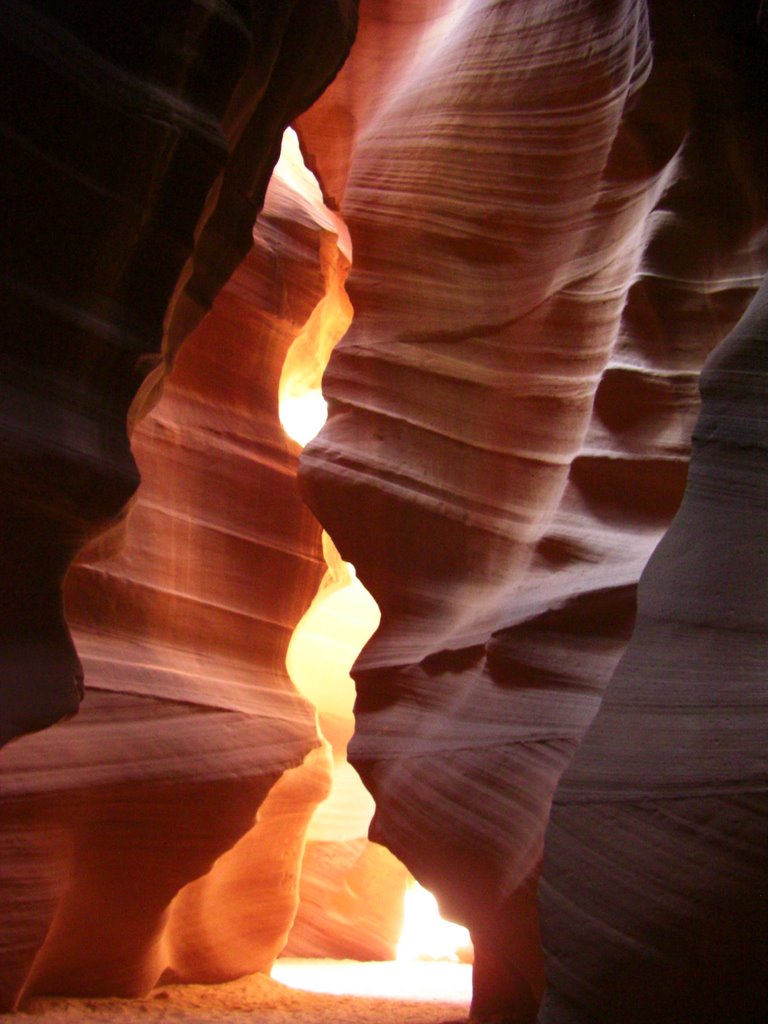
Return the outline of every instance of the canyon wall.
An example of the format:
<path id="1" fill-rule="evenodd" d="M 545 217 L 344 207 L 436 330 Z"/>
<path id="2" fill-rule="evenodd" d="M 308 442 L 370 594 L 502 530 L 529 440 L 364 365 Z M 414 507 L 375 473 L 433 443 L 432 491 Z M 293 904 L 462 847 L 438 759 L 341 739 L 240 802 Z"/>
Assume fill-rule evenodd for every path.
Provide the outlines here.
<path id="1" fill-rule="evenodd" d="M 286 353 L 354 258 L 346 286 L 356 315 L 324 374 L 329 422 L 300 460 L 303 496 L 381 608 L 381 624 L 353 669 L 357 690 L 352 758 L 377 802 L 371 836 L 397 855 L 473 933 L 475 1018 L 535 1021 L 545 982 L 536 893 L 553 793 L 586 733 L 588 737 L 556 794 L 541 894 L 549 991 L 540 1014 L 550 1024 L 642 1019 L 755 1022 L 760 902 L 747 899 L 761 873 L 759 644 L 764 631 L 765 481 L 761 436 L 766 366 L 763 299 L 713 356 L 751 301 L 768 263 L 766 59 L 755 3 L 529 0 L 361 0 L 357 38 L 345 67 L 295 126 L 328 206 L 274 179 L 255 231 L 283 129 L 326 88 L 348 51 L 356 19 L 352 2 L 83 6 L 10 2 L 0 10 L 6 93 L 4 186 L 14 208 L 3 250 L 1 699 L 0 817 L 0 1006 L 36 992 L 143 994 L 159 979 L 214 981 L 267 967 L 285 942 L 305 876 L 292 951 L 382 956 L 393 928 L 364 897 L 403 887 L 401 868 L 348 824 L 306 827 L 350 736 L 332 701 L 319 714 L 331 745 L 318 735 L 314 708 L 292 686 L 284 665 L 290 637 L 322 576 L 320 530 L 294 489 L 298 450 L 278 428 L 277 390 Z M 635 628 L 636 584 L 683 499 L 704 363 L 704 409 L 687 498 L 642 580 Z M 84 669 L 88 697 L 74 721 L 26 736 L 77 711 Z M 712 962 L 712 983 L 698 988 L 702 961 Z"/>
<path id="2" fill-rule="evenodd" d="M 0 1008 L 36 992 L 142 995 L 160 978 L 212 982 L 270 968 L 295 918 L 306 823 L 331 782 L 329 750 L 317 733 L 315 710 L 292 686 L 284 667 L 288 642 L 323 573 L 319 528 L 299 500 L 294 481 L 298 448 L 286 439 L 277 417 L 278 386 L 286 351 L 325 291 L 319 252 L 328 230 L 296 199 L 291 223 L 276 188 L 254 244 L 253 224 L 278 156 L 284 127 L 332 78 L 352 41 L 355 11 L 345 4 L 130 5 L 7 5 L 0 12 L 6 76 L 4 189 L 12 212 L 4 238 L 2 404 L 2 740 L 17 738 L 0 753 Z M 21 737 L 78 710 L 83 673 L 88 687 L 83 708 L 72 722 Z M 237 271 L 182 351 L 178 351 L 235 267 Z M 122 510 L 139 482 L 143 484 L 127 518 Z M 76 552 L 65 586 L 66 622 L 62 615 L 62 579 Z M 173 377 L 158 405 L 164 376 L 175 361 Z"/>
<path id="3" fill-rule="evenodd" d="M 745 309 L 766 268 L 766 59 L 754 5 L 651 3 L 508 3 L 469 0 L 402 7 L 362 3 L 358 40 L 343 73 L 298 126 L 306 151 L 349 225 L 356 251 L 348 288 L 357 315 L 334 352 L 323 382 L 331 413 L 327 425 L 301 458 L 306 499 L 382 608 L 382 624 L 355 666 L 357 699 L 352 758 L 377 801 L 372 836 L 392 849 L 472 932 L 475 945 L 474 1015 L 533 1021 L 543 985 L 535 890 L 552 793 L 595 713 L 633 628 L 637 579 L 683 497 L 701 365 Z M 570 975 L 594 963 L 574 917 L 563 940 L 555 940 L 574 875 L 566 863 L 571 842 L 598 882 L 611 868 L 600 859 L 599 821 L 578 838 L 581 807 L 567 805 L 553 856 L 551 872 L 560 903 L 547 912 L 559 990 L 569 993 Z M 630 763 L 639 790 L 655 770 L 651 744 Z M 630 713 L 612 733 L 614 765 L 637 723 Z M 727 714 L 710 701 L 690 715 L 695 719 Z M 732 827 L 753 836 L 753 819 L 734 814 Z M 745 523 L 765 513 L 758 502 L 746 506 Z M 583 993 L 584 1021 L 599 1011 Z M 698 1019 L 681 1004 L 679 1020 Z M 624 894 L 642 906 L 638 888 Z"/>
<path id="4" fill-rule="evenodd" d="M 701 374 L 702 409 L 694 432 L 692 457 L 684 501 L 638 584 L 638 623 L 589 732 L 558 787 L 547 832 L 541 892 L 548 986 L 541 1022 L 702 1022 L 735 1021 L 751 1024 L 764 1020 L 768 1001 L 768 904 L 764 887 L 768 846 L 766 632 L 768 628 L 768 432 L 768 277 L 740 323 L 708 359 Z"/>
<path id="5" fill-rule="evenodd" d="M 2 742 L 51 723 L 77 710 L 82 674 L 61 613 L 60 583 L 78 548 L 119 517 L 139 482 L 125 429 L 148 410 L 175 352 L 252 245 L 251 230 L 278 155 L 284 126 L 321 92 L 343 60 L 354 34 L 353 6 L 342 1 L 321 6 L 298 0 L 218 5 L 211 10 L 190 0 L 161 6 L 144 2 L 122 10 L 110 5 L 33 4 L 10 0 L 0 14 L 4 84 L 2 123 L 7 144 L 1 183 L 12 214 L 3 235 L 3 500 L 2 627 L 3 631 Z"/>

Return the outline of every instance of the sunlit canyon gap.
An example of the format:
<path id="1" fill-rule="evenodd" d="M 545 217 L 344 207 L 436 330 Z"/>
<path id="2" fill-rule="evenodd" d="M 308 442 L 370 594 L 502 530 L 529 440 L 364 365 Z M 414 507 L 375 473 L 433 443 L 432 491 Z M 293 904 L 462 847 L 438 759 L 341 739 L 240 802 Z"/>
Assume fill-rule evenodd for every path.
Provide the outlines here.
<path id="1" fill-rule="evenodd" d="M 0 360 L 0 1013 L 22 1010 L 42 996 L 144 1000 L 172 985 L 214 993 L 267 976 L 280 956 L 398 964 L 423 954 L 473 960 L 472 1020 L 486 1024 L 763 1024 L 767 1009 L 766 620 L 768 616 L 768 285 L 768 15 L 759 0 L 606 0 L 232 0 L 115 4 L 6 0 L 0 7 L 4 207 Z M 468 933 L 427 949 L 404 908 L 427 898 L 414 877 Z"/>

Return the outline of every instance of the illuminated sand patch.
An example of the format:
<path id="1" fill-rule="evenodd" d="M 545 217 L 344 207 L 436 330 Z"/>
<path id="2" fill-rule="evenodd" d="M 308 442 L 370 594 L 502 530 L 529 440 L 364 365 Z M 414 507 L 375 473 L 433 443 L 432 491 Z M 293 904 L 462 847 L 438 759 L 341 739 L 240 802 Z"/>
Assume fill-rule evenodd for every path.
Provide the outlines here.
<path id="1" fill-rule="evenodd" d="M 327 994 L 375 997 L 379 999 L 428 1003 L 446 1003 L 466 1008 L 471 998 L 471 965 L 436 961 L 386 962 L 363 963 L 352 961 L 286 959 L 278 960 L 272 972 L 273 978 L 292 988 Z"/>
<path id="2" fill-rule="evenodd" d="M 278 981 L 260 973 L 220 985 L 168 985 L 156 989 L 145 999 L 116 999 L 35 998 L 27 1002 L 24 1011 L 0 1016 L 1 1024 L 27 1024 L 31 1019 L 37 1024 L 141 1024 L 148 1021 L 173 1021 L 182 1024 L 451 1024 L 467 1021 L 467 998 L 461 995 L 461 976 L 469 970 L 463 965 L 423 963 L 413 965 L 405 987 L 417 995 L 393 998 L 392 974 L 401 969 L 399 964 L 364 964 L 341 961 L 298 961 L 298 971 L 292 971 L 293 961 L 279 961 L 280 970 L 288 980 Z M 297 984 L 299 970 L 304 978 L 322 975 L 340 990 L 350 988 L 360 994 L 368 984 L 384 988 L 390 978 L 389 990 L 386 996 L 305 990 Z M 424 999 L 424 995 L 439 988 L 435 974 L 446 975 L 446 967 L 457 980 L 453 986 L 441 986 L 455 993 L 454 998 Z"/>

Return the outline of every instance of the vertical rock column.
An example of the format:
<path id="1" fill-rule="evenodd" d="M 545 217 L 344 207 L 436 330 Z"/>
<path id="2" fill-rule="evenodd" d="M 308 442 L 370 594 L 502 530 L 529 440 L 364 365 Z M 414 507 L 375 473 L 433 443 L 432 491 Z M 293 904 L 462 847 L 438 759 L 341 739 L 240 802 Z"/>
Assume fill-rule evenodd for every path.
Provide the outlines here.
<path id="1" fill-rule="evenodd" d="M 756 1024 L 768 1005 L 768 903 L 765 886 L 768 869 L 768 694 L 765 660 L 768 626 L 768 280 L 741 321 L 709 359 L 701 375 L 702 412 L 696 425 L 687 492 L 676 518 L 645 569 L 638 589 L 638 619 L 632 640 L 611 681 L 597 717 L 558 788 L 547 833 L 541 897 L 549 990 L 539 1019 L 545 1024 L 637 1024 L 651 1020 L 666 1024 Z"/>
<path id="2" fill-rule="evenodd" d="M 253 244 L 252 231 L 287 122 L 317 97 L 344 59 L 354 31 L 354 3 L 302 3 L 46 4 L 9 1 L 0 8 L 0 43 L 6 76 L 1 117 L 7 145 L 0 174 L 10 213 L 2 239 L 2 324 L 0 442 L 2 550 L 0 557 L 0 740 L 17 739 L 0 753 L 0 1008 L 11 1008 L 28 992 L 142 995 L 163 975 L 209 981 L 269 966 L 293 918 L 304 823 L 328 780 L 311 709 L 294 691 L 283 671 L 286 639 L 315 587 L 317 532 L 296 498 L 291 457 L 278 430 L 275 393 L 282 355 L 290 339 L 290 312 L 270 316 L 281 299 L 281 262 L 264 239 L 204 325 L 156 417 L 146 419 L 174 357 Z M 89 692 L 85 710 L 73 722 L 26 737 L 78 709 L 81 672 L 62 612 L 61 584 L 69 563 L 78 550 L 82 559 L 67 581 L 68 614 L 78 633 Z M 131 525 L 81 550 L 108 526 L 116 526 L 139 481 L 127 433 L 135 429 L 136 453 L 154 482 L 136 503 Z M 296 317 L 315 286 L 316 252 L 301 268 Z M 241 915 L 240 888 L 257 875 L 264 887 L 253 911 Z M 257 587 L 249 576 L 253 559 L 264 575 L 280 574 L 282 587 Z"/>
<path id="3" fill-rule="evenodd" d="M 745 309 L 765 269 L 764 81 L 753 32 L 730 2 L 712 3 L 692 16 L 678 3 L 512 3 L 475 0 L 415 5 L 367 2 L 362 7 L 359 43 L 341 77 L 298 126 L 307 149 L 323 167 L 327 133 L 347 159 L 329 180 L 354 239 L 355 259 L 349 285 L 356 321 L 331 358 L 324 384 L 330 407 L 329 424 L 302 457 L 309 502 L 382 608 L 382 624 L 353 670 L 358 692 L 352 756 L 377 800 L 373 832 L 440 896 L 444 909 L 471 926 L 475 943 L 475 1016 L 533 1020 L 543 984 L 535 889 L 552 792 L 597 709 L 632 631 L 636 580 L 682 500 L 701 364 Z M 380 62 L 395 38 L 397 58 Z"/>

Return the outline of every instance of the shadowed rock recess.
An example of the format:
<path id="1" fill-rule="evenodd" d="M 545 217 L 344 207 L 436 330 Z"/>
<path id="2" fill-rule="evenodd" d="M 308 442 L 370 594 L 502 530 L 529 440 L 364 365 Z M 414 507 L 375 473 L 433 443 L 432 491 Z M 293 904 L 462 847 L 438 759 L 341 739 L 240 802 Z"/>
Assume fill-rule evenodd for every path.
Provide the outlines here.
<path id="1" fill-rule="evenodd" d="M 703 407 L 696 426 L 687 489 L 677 516 L 649 561 L 639 583 L 637 624 L 589 732 L 559 784 L 547 833 L 541 895 L 549 987 L 541 1017 L 542 1022 L 723 1020 L 762 1021 L 768 1006 L 766 872 L 766 631 L 768 616 L 768 278 L 742 320 L 708 360 L 700 376 Z"/>
<path id="2" fill-rule="evenodd" d="M 327 955 L 385 955 L 393 940 L 385 908 L 402 890 L 403 874 L 383 849 L 334 832 L 328 814 L 304 857 L 309 819 L 331 786 L 331 749 L 284 667 L 290 639 L 323 576 L 320 524 L 378 604 L 382 622 L 352 669 L 357 691 L 350 757 L 377 803 L 370 836 L 395 854 L 473 934 L 475 1019 L 553 1024 L 760 1024 L 768 1008 L 766 704 L 768 292 L 757 290 L 768 265 L 768 49 L 765 12 L 757 0 L 605 0 L 236 0 L 117 3 L 5 0 L 0 6 L 2 189 L 8 211 L 1 236 L 0 473 L 0 1012 L 37 993 L 143 996 L 157 981 L 216 982 L 271 968 L 299 914 L 293 949 Z M 348 272 L 347 228 L 353 250 L 346 287 L 355 315 L 324 372 L 328 422 L 300 457 L 278 424 L 278 387 L 286 355 Z M 326 201 L 271 174 L 290 123 Z"/>

